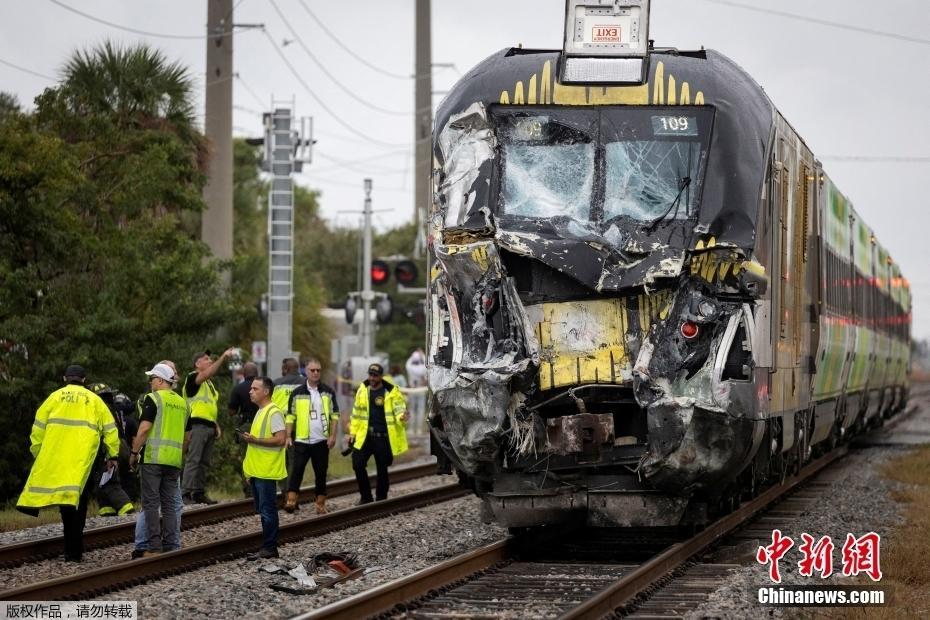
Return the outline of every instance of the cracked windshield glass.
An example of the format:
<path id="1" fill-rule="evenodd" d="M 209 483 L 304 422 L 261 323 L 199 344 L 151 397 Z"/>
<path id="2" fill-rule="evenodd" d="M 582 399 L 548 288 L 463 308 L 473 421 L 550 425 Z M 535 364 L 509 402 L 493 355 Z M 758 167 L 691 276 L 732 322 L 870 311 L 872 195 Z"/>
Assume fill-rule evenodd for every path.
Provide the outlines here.
<path id="1" fill-rule="evenodd" d="M 602 232 L 624 219 L 649 227 L 668 221 L 691 218 L 697 211 L 714 111 L 708 107 L 615 108 L 602 112 L 570 109 L 546 112 L 498 111 L 497 117 L 499 138 L 502 145 L 501 215 L 519 218 L 568 220 Z"/>

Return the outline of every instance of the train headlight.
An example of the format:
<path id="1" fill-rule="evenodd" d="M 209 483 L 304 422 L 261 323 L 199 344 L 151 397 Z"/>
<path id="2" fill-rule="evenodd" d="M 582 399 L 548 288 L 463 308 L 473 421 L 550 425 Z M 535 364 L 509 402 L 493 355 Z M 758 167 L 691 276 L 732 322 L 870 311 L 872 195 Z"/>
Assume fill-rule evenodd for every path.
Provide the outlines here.
<path id="1" fill-rule="evenodd" d="M 685 320 L 680 326 L 680 332 L 683 337 L 689 340 L 696 338 L 698 335 L 700 330 L 698 324 L 689 320 Z"/>
<path id="2" fill-rule="evenodd" d="M 703 318 L 708 318 L 714 315 L 716 311 L 716 307 L 711 302 L 707 301 L 702 301 L 698 307 L 698 311 Z"/>

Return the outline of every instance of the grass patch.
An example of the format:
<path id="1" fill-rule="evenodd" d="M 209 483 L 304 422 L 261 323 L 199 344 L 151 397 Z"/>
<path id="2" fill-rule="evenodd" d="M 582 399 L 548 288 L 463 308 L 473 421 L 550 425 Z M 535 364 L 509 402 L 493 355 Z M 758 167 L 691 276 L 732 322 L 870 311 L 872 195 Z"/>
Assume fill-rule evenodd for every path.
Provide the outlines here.
<path id="1" fill-rule="evenodd" d="M 29 516 L 15 509 L 15 503 L 11 503 L 6 505 L 0 513 L 0 532 L 3 532 L 28 528 L 54 523 L 61 523 L 60 514 L 57 508 L 42 509 L 37 517 Z"/>
<path id="2" fill-rule="evenodd" d="M 886 592 L 886 603 L 885 607 L 807 609 L 799 615 L 812 618 L 871 619 L 885 619 L 930 617 L 930 446 L 924 446 L 909 454 L 893 459 L 883 466 L 881 472 L 886 479 L 908 485 L 892 492 L 892 497 L 904 505 L 905 522 L 882 539 L 881 554 L 882 579 L 877 585 L 867 577 L 858 577 L 844 583 L 882 586 Z"/>

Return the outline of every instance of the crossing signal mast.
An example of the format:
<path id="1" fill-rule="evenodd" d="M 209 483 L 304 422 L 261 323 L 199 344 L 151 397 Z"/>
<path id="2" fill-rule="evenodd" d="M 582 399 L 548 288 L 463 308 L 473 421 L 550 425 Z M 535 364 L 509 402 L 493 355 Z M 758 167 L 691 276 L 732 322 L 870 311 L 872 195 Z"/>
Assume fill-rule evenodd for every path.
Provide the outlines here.
<path id="1" fill-rule="evenodd" d="M 302 170 L 302 164 L 311 162 L 312 130 L 312 119 L 302 118 L 299 131 L 293 128 L 294 120 L 292 113 L 294 102 L 272 102 L 273 111 L 264 115 L 265 136 L 263 169 L 271 174 L 268 202 L 269 288 L 261 307 L 267 314 L 267 359 L 275 363 L 287 357 L 298 357 L 292 348 L 294 204 L 293 173 Z"/>

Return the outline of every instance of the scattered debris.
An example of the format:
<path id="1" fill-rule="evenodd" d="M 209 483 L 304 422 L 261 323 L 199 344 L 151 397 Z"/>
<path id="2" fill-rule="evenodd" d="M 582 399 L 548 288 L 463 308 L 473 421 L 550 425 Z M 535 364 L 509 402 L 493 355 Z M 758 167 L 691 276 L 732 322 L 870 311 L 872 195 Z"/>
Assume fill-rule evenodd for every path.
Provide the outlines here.
<path id="1" fill-rule="evenodd" d="M 273 564 L 263 566 L 260 570 L 273 574 L 285 572 L 297 581 L 296 585 L 291 581 L 273 583 L 269 586 L 274 590 L 297 595 L 314 594 L 322 588 L 330 588 L 343 581 L 356 578 L 385 567 L 376 567 L 368 569 L 358 566 L 357 554 L 346 552 L 335 553 L 326 552 L 315 555 L 308 563 L 299 563 L 290 570 Z M 313 574 L 308 573 L 306 566 L 312 567 Z"/>

